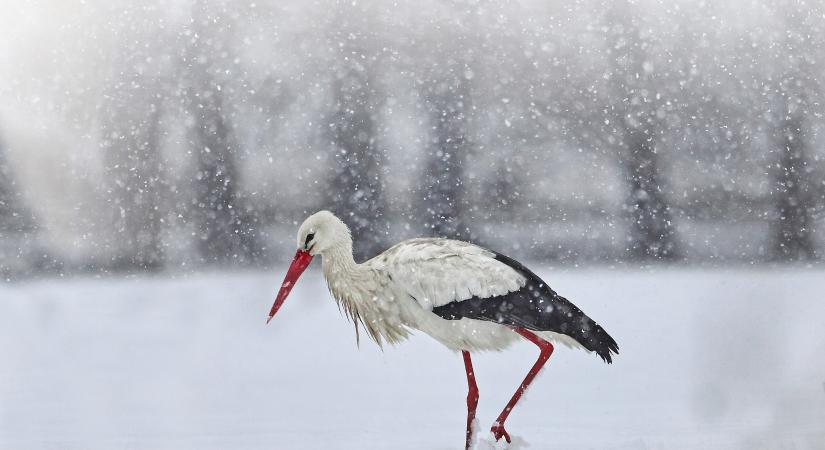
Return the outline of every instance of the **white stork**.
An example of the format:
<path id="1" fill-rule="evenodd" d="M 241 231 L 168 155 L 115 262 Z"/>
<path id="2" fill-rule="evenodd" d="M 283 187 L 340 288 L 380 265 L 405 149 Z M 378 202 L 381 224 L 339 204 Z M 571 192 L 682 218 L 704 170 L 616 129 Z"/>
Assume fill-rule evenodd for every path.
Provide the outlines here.
<path id="1" fill-rule="evenodd" d="M 454 351 L 462 351 L 469 388 L 465 448 L 471 447 L 478 392 L 470 355 L 472 351 L 505 349 L 521 335 L 541 349 L 538 359 L 492 426 L 491 431 L 497 441 L 504 437 L 508 443 L 512 440 L 503 425 L 516 403 L 553 352 L 551 341 L 596 352 L 606 363 L 612 362 L 612 353 L 618 354 L 618 344 L 602 328 L 569 301 L 555 292 L 535 274 L 513 259 L 467 242 L 438 238 L 419 238 L 401 242 L 360 265 L 353 260 L 351 232 L 342 221 L 328 211 L 320 211 L 307 218 L 299 228 L 296 253 L 268 317 L 267 324 L 280 308 L 300 275 L 308 266 L 315 255 L 321 255 L 323 271 L 331 294 L 353 322 L 357 331 L 360 324 L 377 344 L 400 342 L 408 337 L 411 329 L 421 330 Z"/>

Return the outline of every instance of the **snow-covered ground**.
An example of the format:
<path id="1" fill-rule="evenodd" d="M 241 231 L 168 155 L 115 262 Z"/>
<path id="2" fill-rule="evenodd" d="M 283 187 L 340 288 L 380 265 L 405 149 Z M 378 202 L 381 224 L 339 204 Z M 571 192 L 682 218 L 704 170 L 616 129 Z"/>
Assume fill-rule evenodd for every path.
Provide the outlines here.
<path id="1" fill-rule="evenodd" d="M 263 325 L 282 273 L 204 274 L 175 279 L 145 278 L 126 280 L 55 280 L 0 286 L 0 449 L 457 449 L 463 445 L 466 382 L 461 359 L 422 334 L 383 353 L 367 340 L 357 350 L 351 325 L 339 316 L 318 272 L 307 272 L 271 326 Z M 812 270 L 671 270 L 648 272 L 598 270 L 540 271 L 541 275 L 603 325 L 620 343 L 621 353 L 610 367 L 593 355 L 560 347 L 508 422 L 508 431 L 535 449 L 825 449 L 825 272 Z M 525 342 L 502 354 L 478 354 L 475 361 L 481 396 L 478 414 L 486 430 L 535 358 L 536 348 Z"/>

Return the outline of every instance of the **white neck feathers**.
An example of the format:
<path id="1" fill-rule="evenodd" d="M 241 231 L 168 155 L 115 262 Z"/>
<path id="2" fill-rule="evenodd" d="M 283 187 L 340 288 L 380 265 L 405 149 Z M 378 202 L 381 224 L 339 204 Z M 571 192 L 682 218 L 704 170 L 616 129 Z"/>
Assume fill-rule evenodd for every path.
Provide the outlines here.
<path id="1" fill-rule="evenodd" d="M 353 258 L 351 238 L 347 237 L 322 253 L 322 266 L 330 292 L 344 313 L 355 325 L 356 337 L 360 342 L 359 326 L 363 326 L 370 338 L 380 346 L 385 342 L 394 343 L 406 338 L 409 334 L 406 328 L 401 322 L 397 304 L 383 274 L 362 264 L 357 264 Z"/>

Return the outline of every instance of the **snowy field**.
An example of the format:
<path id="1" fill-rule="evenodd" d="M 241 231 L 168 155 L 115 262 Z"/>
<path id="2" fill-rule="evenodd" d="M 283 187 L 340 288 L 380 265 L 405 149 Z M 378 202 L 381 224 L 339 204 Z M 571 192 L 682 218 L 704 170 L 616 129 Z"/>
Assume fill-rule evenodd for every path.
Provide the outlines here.
<path id="1" fill-rule="evenodd" d="M 461 359 L 423 335 L 383 352 L 366 340 L 356 349 L 352 326 L 340 316 L 317 271 L 308 271 L 271 325 L 263 325 L 283 272 L 271 273 L 203 274 L 174 279 L 165 278 L 52 280 L 0 286 L 0 449 L 459 449 L 463 443 L 466 383 Z M 510 448 L 552 449 L 825 449 L 825 272 L 812 270 L 663 270 L 649 272 L 606 270 L 539 271 L 549 283 L 600 322 L 619 341 L 621 353 L 610 367 L 595 356 L 558 347 L 548 365 L 509 420 L 508 431 L 523 443 Z M 479 416 L 485 432 L 534 360 L 537 350 L 525 342 L 501 354 L 476 355 L 480 393 Z"/>

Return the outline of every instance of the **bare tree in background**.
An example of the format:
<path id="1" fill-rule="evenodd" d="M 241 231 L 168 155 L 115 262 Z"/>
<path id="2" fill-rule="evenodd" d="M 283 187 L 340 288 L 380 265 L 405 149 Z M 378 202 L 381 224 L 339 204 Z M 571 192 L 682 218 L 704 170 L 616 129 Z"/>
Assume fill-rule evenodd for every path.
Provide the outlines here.
<path id="1" fill-rule="evenodd" d="M 499 213 L 499 218 L 503 220 L 516 214 L 519 207 L 523 207 L 519 190 L 522 183 L 519 178 L 519 174 L 511 168 L 511 164 L 516 164 L 511 160 L 505 160 L 495 170 L 491 179 L 486 186 L 486 198 L 495 204 L 486 206 L 490 209 L 495 208 Z"/>
<path id="2" fill-rule="evenodd" d="M 240 171 L 236 160 L 237 146 L 233 139 L 231 124 L 231 106 L 224 96 L 231 87 L 218 74 L 228 68 L 232 59 L 229 53 L 228 43 L 220 33 L 232 27 L 223 22 L 226 18 L 216 13 L 207 1 L 197 1 L 194 5 L 192 29 L 186 51 L 187 105 L 193 121 L 190 129 L 193 152 L 197 162 L 197 174 L 194 183 L 193 215 L 197 226 L 199 252 L 204 262 L 213 263 L 232 262 L 249 263 L 261 255 L 256 221 L 240 194 Z"/>
<path id="3" fill-rule="evenodd" d="M 386 204 L 381 168 L 383 161 L 383 153 L 376 145 L 377 122 L 376 117 L 376 93 L 372 71 L 373 58 L 350 44 L 339 47 L 339 66 L 334 69 L 332 85 L 333 104 L 329 125 L 329 131 L 335 150 L 333 166 L 333 177 L 330 191 L 332 207 L 349 225 L 353 235 L 355 259 L 359 261 L 365 260 L 381 252 L 385 247 L 388 230 L 385 214 Z M 338 36 L 346 41 L 348 37 Z"/>
<path id="4" fill-rule="evenodd" d="M 105 167 L 107 177 L 106 196 L 111 208 L 114 234 L 113 239 L 114 254 L 108 266 L 118 269 L 158 269 L 163 265 L 164 255 L 161 239 L 161 225 L 163 212 L 160 206 L 163 182 L 162 178 L 160 149 L 162 130 L 162 109 L 163 97 L 160 86 L 161 82 L 155 68 L 144 67 L 141 62 L 146 55 L 128 46 L 122 51 L 125 56 L 119 65 L 119 71 L 108 87 L 105 96 L 101 146 L 104 153 Z"/>
<path id="5" fill-rule="evenodd" d="M 813 230 L 812 212 L 815 206 L 808 173 L 810 168 L 808 158 L 807 141 L 804 131 L 804 121 L 798 114 L 790 113 L 782 122 L 778 131 L 780 135 L 777 144 L 779 157 L 774 172 L 774 184 L 773 194 L 775 199 L 776 217 L 772 225 L 772 258 L 783 260 L 807 260 L 816 258 Z"/>
<path id="6" fill-rule="evenodd" d="M 7 149 L 1 135 L 0 137 L 0 278 L 7 279 L 23 274 L 28 270 L 39 269 L 47 269 L 50 262 L 50 258 L 37 242 L 37 220 L 25 203 L 6 155 Z"/>
<path id="7" fill-rule="evenodd" d="M 782 260 L 809 260 L 818 257 L 814 236 L 814 221 L 812 216 L 816 206 L 815 187 L 812 178 L 813 171 L 810 144 L 811 137 L 807 131 L 811 127 L 806 118 L 823 113 L 817 103 L 821 96 L 819 78 L 821 68 L 804 50 L 808 48 L 818 48 L 823 42 L 820 16 L 798 8 L 783 8 L 776 12 L 787 21 L 788 28 L 776 36 L 778 61 L 774 63 L 779 70 L 769 85 L 773 87 L 769 106 L 773 112 L 770 125 L 774 129 L 772 146 L 777 149 L 778 158 L 772 172 L 774 183 L 772 194 L 775 206 L 775 218 L 771 227 L 771 259 Z"/>
<path id="8" fill-rule="evenodd" d="M 422 88 L 419 92 L 430 129 L 429 138 L 424 157 L 424 172 L 421 177 L 421 187 L 416 200 L 419 218 L 430 235 L 472 241 L 477 241 L 478 237 L 470 226 L 470 216 L 474 211 L 465 192 L 467 188 L 465 170 L 474 146 L 470 132 L 473 117 L 472 88 L 471 81 L 479 70 L 475 66 L 486 40 L 481 31 L 479 17 L 484 6 L 480 3 L 444 2 L 460 20 L 460 25 L 447 22 L 443 35 L 431 34 L 428 38 L 434 40 L 419 64 L 424 65 Z"/>
<path id="9" fill-rule="evenodd" d="M 465 63 L 458 61 L 450 61 L 445 72 L 430 82 L 424 93 L 426 109 L 429 117 L 431 133 L 430 144 L 426 150 L 423 176 L 421 177 L 423 189 L 418 208 L 420 216 L 424 218 L 424 225 L 431 235 L 466 240 L 474 239 L 466 221 L 467 207 L 464 192 L 464 170 L 470 150 L 470 144 L 468 134 L 468 116 L 471 108 L 470 92 L 465 73 L 468 69 Z"/>
<path id="10" fill-rule="evenodd" d="M 608 14 L 608 56 L 612 65 L 612 91 L 610 97 L 615 103 L 610 106 L 610 117 L 624 150 L 620 159 L 625 171 L 628 189 L 628 201 L 626 206 L 631 220 L 627 249 L 631 258 L 638 259 L 676 259 L 680 257 L 680 253 L 670 207 L 664 192 L 660 159 L 656 149 L 657 112 L 654 68 L 646 56 L 648 43 L 640 34 L 639 25 L 635 23 L 632 10 L 627 2 L 614 3 Z"/>
<path id="11" fill-rule="evenodd" d="M 27 231 L 33 229 L 35 225 L 33 217 L 25 206 L 20 194 L 12 169 L 7 159 L 5 143 L 0 135 L 0 240 L 6 238 L 9 232 Z"/>

